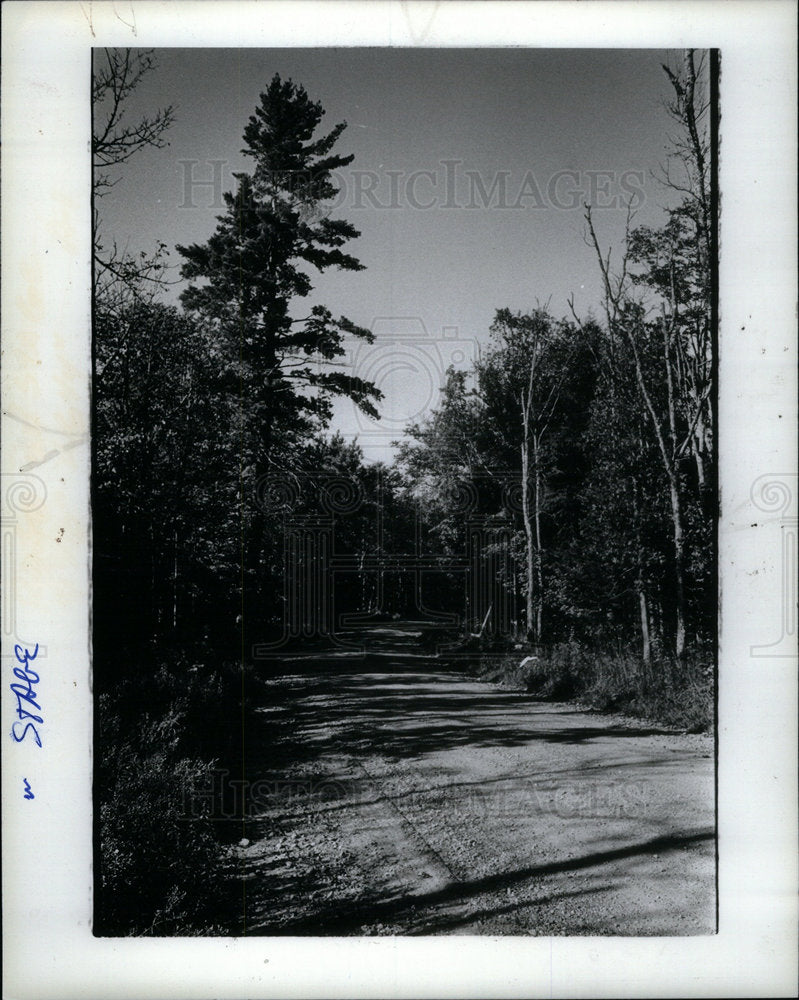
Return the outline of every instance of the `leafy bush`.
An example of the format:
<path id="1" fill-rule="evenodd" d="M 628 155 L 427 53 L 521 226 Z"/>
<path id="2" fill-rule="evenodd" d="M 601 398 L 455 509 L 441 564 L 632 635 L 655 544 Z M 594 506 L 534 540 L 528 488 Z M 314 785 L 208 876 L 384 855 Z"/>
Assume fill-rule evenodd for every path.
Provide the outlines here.
<path id="1" fill-rule="evenodd" d="M 104 796 L 100 808 L 100 859 L 96 889 L 98 896 L 96 933 L 113 935 L 136 934 L 209 933 L 225 907 L 225 880 L 220 871 L 221 851 L 208 816 L 191 817 L 183 798 L 192 786 L 212 781 L 212 764 L 188 758 L 173 760 L 161 750 L 142 758 L 128 745 L 117 756 L 117 778 Z"/>
<path id="2" fill-rule="evenodd" d="M 150 647 L 141 650 L 138 671 L 131 667 L 136 655 L 120 663 L 117 683 L 99 695 L 95 777 L 99 820 L 99 848 L 97 859 L 95 930 L 100 935 L 209 933 L 233 903 L 232 881 L 225 869 L 224 851 L 210 816 L 194 816 L 187 800 L 192 787 L 212 787 L 214 774 L 221 768 L 237 773 L 241 767 L 241 673 L 233 663 L 220 663 L 211 669 L 193 662 L 187 650 L 173 651 L 156 664 Z"/>

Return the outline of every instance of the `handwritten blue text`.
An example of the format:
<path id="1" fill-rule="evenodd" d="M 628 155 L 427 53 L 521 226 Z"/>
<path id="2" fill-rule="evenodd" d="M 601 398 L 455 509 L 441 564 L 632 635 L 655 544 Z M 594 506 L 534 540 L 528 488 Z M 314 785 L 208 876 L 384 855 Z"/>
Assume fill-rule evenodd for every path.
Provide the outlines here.
<path id="1" fill-rule="evenodd" d="M 20 683 L 12 683 L 10 687 L 17 700 L 16 712 L 18 719 L 12 726 L 11 734 L 16 743 L 21 743 L 30 735 L 38 746 L 43 746 L 37 726 L 43 725 L 42 709 L 38 702 L 35 688 L 41 677 L 28 665 L 38 656 L 38 642 L 32 652 L 18 645 L 14 647 L 15 656 L 20 666 L 14 668 L 14 675 Z"/>

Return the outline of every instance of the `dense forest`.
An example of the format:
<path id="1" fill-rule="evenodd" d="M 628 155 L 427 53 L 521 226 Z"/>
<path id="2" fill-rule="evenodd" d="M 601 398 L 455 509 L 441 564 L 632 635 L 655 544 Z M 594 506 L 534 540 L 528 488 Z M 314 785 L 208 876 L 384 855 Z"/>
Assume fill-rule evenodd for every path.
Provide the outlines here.
<path id="1" fill-rule="evenodd" d="M 127 160 L 167 141 L 173 108 L 130 122 L 125 101 L 155 65 L 149 53 L 113 50 L 97 54 L 94 76 L 95 277 L 93 335 L 93 630 L 97 879 L 96 934 L 213 932 L 235 906 L 235 871 L 222 878 L 224 834 L 208 815 L 186 820 L 186 790 L 212 782 L 215 771 L 240 772 L 244 721 L 261 676 L 298 644 L 352 643 L 359 622 L 383 618 L 419 621 L 430 656 L 551 698 L 572 698 L 698 731 L 712 726 L 717 604 L 714 266 L 717 238 L 709 57 L 690 51 L 664 77 L 673 129 L 662 183 L 669 197 L 660 227 L 639 226 L 629 210 L 623 247 L 612 258 L 590 205 L 585 206 L 585 231 L 605 293 L 594 314 L 554 316 L 546 305 L 547 288 L 529 290 L 537 305 L 516 312 L 499 303 L 481 355 L 469 368 L 448 370 L 435 408 L 405 430 L 392 464 L 367 462 L 358 444 L 330 431 L 334 401 L 349 398 L 368 415 L 380 415 L 381 390 L 340 366 L 350 344 L 374 335 L 326 305 L 311 305 L 314 274 L 367 267 L 346 250 L 359 231 L 323 210 L 336 193 L 334 172 L 349 165 L 343 124 L 322 130 L 323 107 L 296 82 L 273 77 L 242 131 L 250 171 L 240 173 L 206 242 L 177 248 L 182 258 L 180 306 L 168 303 L 163 290 L 171 279 L 162 251 L 129 257 L 102 239 L 102 200 Z"/>

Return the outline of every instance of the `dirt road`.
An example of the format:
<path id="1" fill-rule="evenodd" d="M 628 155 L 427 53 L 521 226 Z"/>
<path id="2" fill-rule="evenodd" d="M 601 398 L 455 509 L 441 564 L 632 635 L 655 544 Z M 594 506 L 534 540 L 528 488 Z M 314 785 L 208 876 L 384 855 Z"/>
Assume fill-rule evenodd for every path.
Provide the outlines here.
<path id="1" fill-rule="evenodd" d="M 676 734 L 629 720 L 580 711 L 567 704 L 547 703 L 443 669 L 444 663 L 416 654 L 418 639 L 406 629 L 372 629 L 365 659 L 348 656 L 296 660 L 268 682 L 268 700 L 246 732 L 249 817 L 243 833 L 250 843 L 233 849 L 243 881 L 244 934 L 316 935 L 387 934 L 417 935 L 446 933 L 538 935 L 563 934 L 674 935 L 713 933 L 715 926 L 715 870 L 713 749 L 710 736 Z"/>

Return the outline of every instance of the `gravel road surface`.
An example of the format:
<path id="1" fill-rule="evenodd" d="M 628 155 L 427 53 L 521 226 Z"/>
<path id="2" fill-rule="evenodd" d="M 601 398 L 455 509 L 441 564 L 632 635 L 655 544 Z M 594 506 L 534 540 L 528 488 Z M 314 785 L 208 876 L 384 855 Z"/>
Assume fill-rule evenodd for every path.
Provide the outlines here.
<path id="1" fill-rule="evenodd" d="M 267 683 L 267 699 L 246 731 L 247 816 L 241 845 L 231 849 L 242 876 L 244 932 L 249 935 L 422 935 L 455 933 L 489 935 L 695 935 L 715 932 L 714 760 L 712 739 L 708 735 L 682 734 L 642 722 L 580 710 L 573 705 L 538 701 L 529 695 L 471 679 L 444 662 L 419 653 L 418 635 L 406 628 L 371 629 L 365 658 L 342 654 L 286 660 Z"/>

